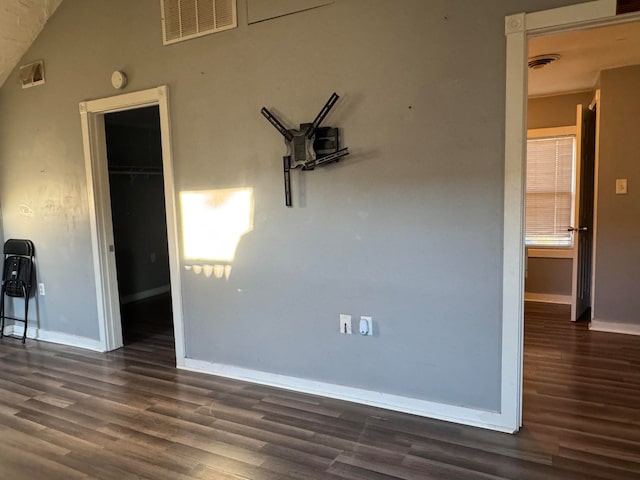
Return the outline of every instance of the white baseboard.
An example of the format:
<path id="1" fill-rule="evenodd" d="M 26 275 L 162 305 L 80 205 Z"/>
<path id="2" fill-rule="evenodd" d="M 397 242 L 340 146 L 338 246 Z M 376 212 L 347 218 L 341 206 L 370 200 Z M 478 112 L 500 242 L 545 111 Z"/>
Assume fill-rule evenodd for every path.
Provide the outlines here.
<path id="1" fill-rule="evenodd" d="M 635 335 L 640 335 L 640 324 L 631 324 L 615 322 L 610 322 L 605 320 L 599 319 L 592 319 L 588 329 L 595 331 Z"/>
<path id="2" fill-rule="evenodd" d="M 553 294 L 539 293 L 525 292 L 525 301 L 539 302 L 543 303 L 564 304 L 572 305 L 572 299 L 571 295 L 563 295 Z"/>
<path id="3" fill-rule="evenodd" d="M 509 427 L 501 413 L 445 404 L 385 393 L 276 374 L 198 360 L 185 358 L 183 362 L 178 362 L 178 368 L 203 373 L 244 381 L 281 388 L 298 392 L 312 394 L 421 416 L 499 431 L 507 433 L 514 433 L 514 428 Z"/>
<path id="4" fill-rule="evenodd" d="M 163 285 L 165 286 L 158 287 L 140 292 L 135 293 L 123 296 L 119 299 L 121 304 L 126 304 L 145 299 L 153 297 L 159 295 L 170 292 L 170 285 Z"/>
<path id="5" fill-rule="evenodd" d="M 28 327 L 27 332 L 27 338 L 46 342 L 71 346 L 100 352 L 104 352 L 104 348 L 99 340 L 79 336 L 60 332 L 47 331 L 33 327 Z M 11 335 L 22 336 L 24 329 L 24 325 L 7 325 L 4 330 L 4 335 Z"/>

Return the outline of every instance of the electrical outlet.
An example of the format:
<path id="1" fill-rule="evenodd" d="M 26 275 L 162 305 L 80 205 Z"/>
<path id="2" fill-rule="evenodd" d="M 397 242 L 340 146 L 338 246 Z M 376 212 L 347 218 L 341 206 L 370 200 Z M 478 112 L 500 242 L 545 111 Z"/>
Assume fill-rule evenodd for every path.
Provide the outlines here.
<path id="1" fill-rule="evenodd" d="M 352 334 L 352 320 L 351 315 L 344 314 L 340 314 L 340 333 L 345 334 Z"/>
<path id="2" fill-rule="evenodd" d="M 155 252 L 151 252 L 153 253 L 150 253 L 150 261 L 151 263 L 155 263 L 157 259 L 156 253 Z"/>
<path id="3" fill-rule="evenodd" d="M 45 296 L 46 292 L 45 291 L 45 287 L 44 283 L 40 283 L 38 284 L 39 294 L 41 296 Z"/>

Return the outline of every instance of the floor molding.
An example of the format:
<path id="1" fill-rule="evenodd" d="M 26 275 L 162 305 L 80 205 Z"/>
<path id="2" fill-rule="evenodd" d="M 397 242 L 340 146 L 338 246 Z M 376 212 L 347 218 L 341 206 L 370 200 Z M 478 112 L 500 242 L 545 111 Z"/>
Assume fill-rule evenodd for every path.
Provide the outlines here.
<path id="1" fill-rule="evenodd" d="M 571 305 L 572 301 L 572 297 L 569 295 L 564 295 L 541 293 L 525 292 L 525 301 L 558 304 L 566 304 Z"/>
<path id="2" fill-rule="evenodd" d="M 28 327 L 27 332 L 27 338 L 29 339 L 76 347 L 99 352 L 104 352 L 101 342 L 98 340 L 60 332 L 42 330 L 35 327 Z M 22 336 L 25 327 L 21 325 L 6 325 L 4 331 L 4 335 L 9 335 Z"/>
<path id="3" fill-rule="evenodd" d="M 640 324 L 630 324 L 626 323 L 612 322 L 600 319 L 593 319 L 589 326 L 589 330 L 593 331 L 634 335 L 640 335 Z"/>
<path id="4" fill-rule="evenodd" d="M 508 433 L 514 433 L 513 429 L 507 426 L 502 415 L 498 412 L 485 411 L 466 407 L 449 405 L 385 393 L 276 374 L 198 360 L 185 358 L 184 364 L 177 367 L 185 370 L 203 373 L 305 393 L 327 397 L 386 409 L 431 418 Z"/>
<path id="5" fill-rule="evenodd" d="M 126 304 L 131 303 L 149 298 L 167 293 L 171 291 L 169 284 L 139 292 L 123 296 L 120 299 L 120 304 Z"/>

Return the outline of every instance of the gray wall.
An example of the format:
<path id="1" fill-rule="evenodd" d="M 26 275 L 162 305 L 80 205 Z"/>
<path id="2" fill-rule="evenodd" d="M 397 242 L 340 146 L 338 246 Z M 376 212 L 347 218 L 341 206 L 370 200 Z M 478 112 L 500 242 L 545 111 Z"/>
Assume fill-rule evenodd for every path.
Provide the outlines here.
<path id="1" fill-rule="evenodd" d="M 562 258 L 550 258 L 528 257 L 527 274 L 525 281 L 525 291 L 528 293 L 534 293 L 558 295 L 571 295 L 572 279 L 572 259 Z"/>
<path id="2" fill-rule="evenodd" d="M 528 102 L 528 129 L 547 128 L 572 125 L 576 125 L 576 105 L 581 104 L 588 107 L 593 98 L 593 92 L 582 92 L 578 93 L 532 98 Z M 558 295 L 571 295 L 572 279 L 572 260 L 563 258 L 529 258 L 527 276 L 525 280 L 525 292 Z"/>
<path id="3" fill-rule="evenodd" d="M 157 0 L 65 0 L 23 60 L 45 59 L 48 79 L 45 86 L 21 91 L 15 71 L 0 92 L 0 194 L 5 216 L 5 235 L 32 237 L 40 249 L 41 274 L 48 287 L 41 324 L 44 328 L 97 338 L 98 332 L 78 102 L 115 94 L 108 82 L 113 69 L 125 69 L 130 80 L 127 92 L 167 83 L 170 89 L 177 192 L 252 187 L 255 200 L 254 230 L 241 240 L 229 281 L 184 272 L 183 283 L 187 355 L 193 358 L 482 409 L 500 409 L 505 55 L 504 16 L 580 2 L 564 0 L 495 0 L 490 2 L 402 0 L 338 0 L 334 5 L 247 26 L 245 1 L 239 0 L 239 29 L 166 47 L 162 47 L 159 6 Z M 294 176 L 294 209 L 284 208 L 281 172 L 282 140 L 259 113 L 261 106 L 273 108 L 289 126 L 311 120 L 333 90 L 343 96 L 325 123 L 343 128 L 343 140 L 353 153 L 345 161 L 325 169 Z M 338 335 L 338 313 L 373 316 L 377 333 L 373 338 Z M 31 216 L 20 212 L 22 204 L 30 206 Z"/>
<path id="4" fill-rule="evenodd" d="M 640 136 L 638 132 L 637 112 L 640 108 L 640 65 L 601 72 L 601 117 L 599 175 L 597 213 L 597 249 L 594 309 L 594 318 L 599 320 L 635 324 L 640 324 L 640 297 L 637 292 L 640 281 L 640 225 L 638 221 L 640 217 Z M 628 195 L 615 195 L 615 182 L 617 178 L 628 178 Z"/>
<path id="5" fill-rule="evenodd" d="M 594 96 L 592 91 L 541 97 L 533 97 L 528 100 L 528 129 L 546 128 L 573 125 L 576 125 L 576 107 L 579 103 L 586 107 L 590 104 Z"/>

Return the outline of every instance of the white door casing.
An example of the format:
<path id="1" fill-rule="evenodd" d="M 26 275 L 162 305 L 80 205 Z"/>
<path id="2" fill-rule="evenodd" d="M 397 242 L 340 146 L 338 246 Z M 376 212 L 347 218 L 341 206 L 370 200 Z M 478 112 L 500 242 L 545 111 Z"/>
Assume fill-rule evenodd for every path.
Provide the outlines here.
<path id="1" fill-rule="evenodd" d="M 113 240 L 113 230 L 111 213 L 104 119 L 104 114 L 156 105 L 159 107 L 161 134 L 164 188 L 173 319 L 177 366 L 183 366 L 185 354 L 177 215 L 176 210 L 170 128 L 168 86 L 159 87 L 80 103 L 80 109 L 89 202 L 89 210 L 97 301 L 97 315 L 100 332 L 100 341 L 103 351 L 110 351 L 123 346 Z"/>

